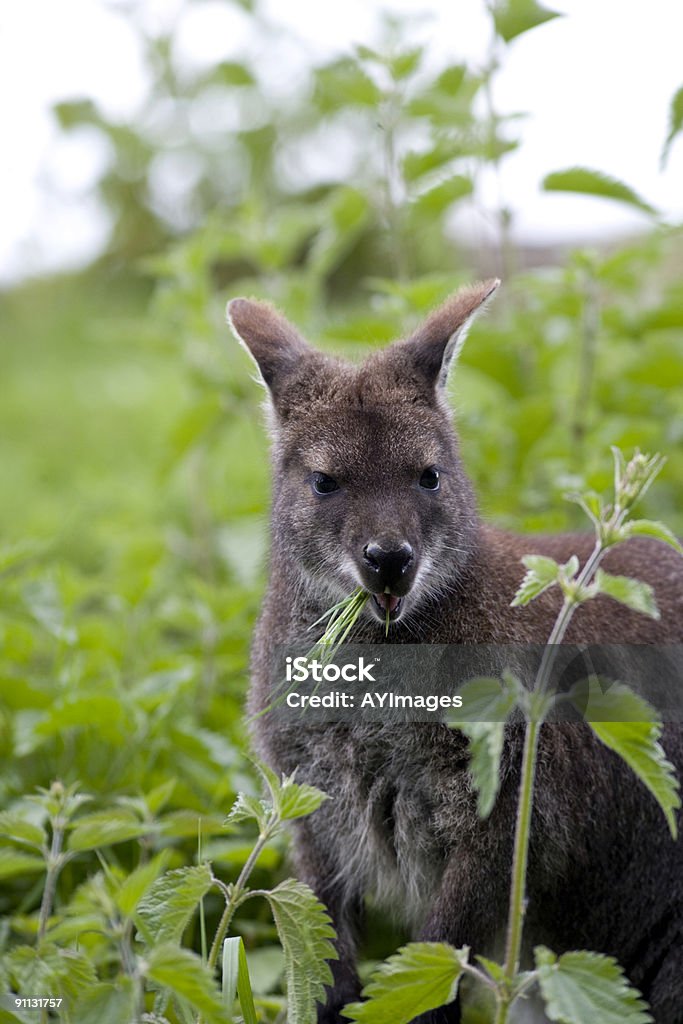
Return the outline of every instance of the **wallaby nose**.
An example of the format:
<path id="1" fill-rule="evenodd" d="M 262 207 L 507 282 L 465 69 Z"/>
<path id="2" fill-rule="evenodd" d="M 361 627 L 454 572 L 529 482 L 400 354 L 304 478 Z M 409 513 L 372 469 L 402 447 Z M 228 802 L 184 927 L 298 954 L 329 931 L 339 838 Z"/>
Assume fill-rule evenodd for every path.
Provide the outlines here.
<path id="1" fill-rule="evenodd" d="M 399 543 L 391 542 L 370 541 L 363 550 L 363 558 L 366 566 L 371 572 L 376 581 L 377 588 L 375 593 L 383 593 L 387 586 L 392 593 L 405 576 L 414 560 L 414 554 L 413 549 L 409 543 L 404 541 Z"/>

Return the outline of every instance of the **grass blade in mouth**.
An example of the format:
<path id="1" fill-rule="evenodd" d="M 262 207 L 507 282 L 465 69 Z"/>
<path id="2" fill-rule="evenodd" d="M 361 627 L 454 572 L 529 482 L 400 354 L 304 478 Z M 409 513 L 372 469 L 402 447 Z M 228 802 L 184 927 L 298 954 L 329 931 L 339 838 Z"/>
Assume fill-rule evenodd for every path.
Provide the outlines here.
<path id="1" fill-rule="evenodd" d="M 316 658 L 326 664 L 330 662 L 338 649 L 344 642 L 356 623 L 370 597 L 369 592 L 358 586 L 349 596 L 338 602 L 320 616 L 309 629 L 326 622 L 323 633 L 306 655 L 307 661 Z M 277 694 L 267 706 L 252 716 L 250 720 L 255 720 L 282 703 L 293 690 L 295 685 L 293 682 L 289 687 Z M 387 612 L 387 632 L 388 630 L 388 616 Z"/>
<path id="2" fill-rule="evenodd" d="M 319 654 L 325 662 L 329 661 L 346 638 L 358 619 L 370 595 L 364 588 L 358 587 L 349 597 L 337 603 L 315 622 L 314 626 L 326 620 L 327 624 L 323 633 L 309 653 L 308 658 Z"/>

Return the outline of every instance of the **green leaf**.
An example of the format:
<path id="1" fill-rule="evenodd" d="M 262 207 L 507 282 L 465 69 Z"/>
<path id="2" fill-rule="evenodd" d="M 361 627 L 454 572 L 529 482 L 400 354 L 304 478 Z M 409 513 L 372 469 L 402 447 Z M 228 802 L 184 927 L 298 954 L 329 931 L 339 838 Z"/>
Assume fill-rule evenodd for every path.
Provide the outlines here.
<path id="1" fill-rule="evenodd" d="M 46 867 L 43 857 L 7 847 L 8 848 L 0 848 L 0 880 L 10 878 L 28 873 L 45 871 Z"/>
<path id="2" fill-rule="evenodd" d="M 115 901 L 120 911 L 125 917 L 129 917 L 133 914 L 141 899 L 167 865 L 171 851 L 164 850 L 150 861 L 140 866 L 130 874 L 126 876 L 115 897 Z"/>
<path id="3" fill-rule="evenodd" d="M 166 805 L 172 795 L 177 783 L 177 778 L 170 778 L 145 794 L 144 799 L 146 805 L 151 815 L 158 814 Z"/>
<path id="4" fill-rule="evenodd" d="M 527 555 L 522 558 L 522 563 L 527 567 L 527 572 L 512 602 L 510 607 L 525 606 L 545 591 L 558 582 L 561 567 L 558 563 L 549 557 L 538 555 Z"/>
<path id="5" fill-rule="evenodd" d="M 460 89 L 466 77 L 467 69 L 466 64 L 453 64 L 444 69 L 437 77 L 433 84 L 433 90 L 444 93 L 450 97 L 454 96 Z"/>
<path id="6" fill-rule="evenodd" d="M 226 939 L 223 946 L 222 963 L 222 994 L 225 1005 L 230 1011 L 236 994 L 239 1000 L 244 1024 L 257 1024 L 257 1017 L 253 997 L 247 961 L 242 938 L 238 936 Z"/>
<path id="7" fill-rule="evenodd" d="M 79 819 L 69 837 L 68 846 L 69 851 L 78 852 L 107 846 L 147 835 L 154 830 L 154 824 L 142 821 L 132 812 L 121 809 L 112 809 L 105 811 L 98 811 Z"/>
<path id="8" fill-rule="evenodd" d="M 498 0 L 493 9 L 493 17 L 496 32 L 505 42 L 509 42 L 518 36 L 542 24 L 561 16 L 559 13 L 543 7 L 533 0 Z"/>
<path id="9" fill-rule="evenodd" d="M 419 152 L 412 151 L 406 154 L 402 162 L 403 176 L 408 183 L 413 183 L 425 175 L 436 170 L 462 154 L 462 145 L 459 140 L 445 139 L 440 139 L 432 147 L 425 151 Z"/>
<path id="10" fill-rule="evenodd" d="M 365 72 L 356 61 L 346 58 L 342 58 L 317 70 L 315 77 L 315 98 L 321 111 L 327 115 L 341 108 L 347 109 L 351 106 L 374 107 L 379 105 L 381 98 L 381 92 L 370 77 Z"/>
<path id="11" fill-rule="evenodd" d="M 6 964 L 21 993 L 27 995 L 50 994 L 60 996 L 65 999 L 71 1001 L 94 984 L 97 980 L 94 967 L 85 955 L 70 949 L 62 949 L 51 943 L 43 943 L 37 948 L 26 946 L 15 947 L 6 957 Z"/>
<path id="12" fill-rule="evenodd" d="M 576 503 L 583 509 L 586 514 L 597 527 L 603 515 L 603 505 L 599 494 L 593 491 L 587 491 L 580 493 L 567 493 L 565 496 L 566 500 Z"/>
<path id="13" fill-rule="evenodd" d="M 424 55 L 424 51 L 422 47 L 417 47 L 399 53 L 389 58 L 387 62 L 387 66 L 395 81 L 400 81 L 408 77 L 416 71 L 420 64 Z"/>
<path id="14" fill-rule="evenodd" d="M 135 1019 L 136 1004 L 136 995 L 132 979 L 125 977 L 118 980 L 117 984 L 107 983 L 95 984 L 80 997 L 74 1009 L 74 1018 L 80 1024 L 120 1024 L 125 1021 L 131 1021 Z"/>
<path id="15" fill-rule="evenodd" d="M 277 806 L 281 820 L 291 820 L 309 815 L 320 807 L 323 802 L 328 798 L 326 794 L 316 787 L 306 784 L 298 784 L 288 779 L 283 780 L 282 790 L 279 795 Z"/>
<path id="16" fill-rule="evenodd" d="M 672 143 L 677 135 L 683 130 L 683 86 L 674 95 L 671 102 L 670 109 L 669 131 L 663 149 L 661 157 L 661 165 L 664 166 L 667 160 Z"/>
<path id="17" fill-rule="evenodd" d="M 631 537 L 644 536 L 656 539 L 668 544 L 681 554 L 683 554 L 683 548 L 678 540 L 670 529 L 664 524 L 660 522 L 651 520 L 642 519 L 627 521 L 622 528 L 622 532 L 625 538 Z"/>
<path id="18" fill-rule="evenodd" d="M 655 619 L 660 619 L 660 614 L 654 596 L 654 591 L 651 585 L 628 577 L 612 575 L 598 568 L 588 591 L 591 597 L 601 594 L 610 597 L 633 610 L 650 616 Z"/>
<path id="19" fill-rule="evenodd" d="M 246 820 L 253 820 L 258 824 L 260 829 L 264 828 L 272 810 L 271 804 L 256 797 L 240 792 L 226 818 L 226 825 L 230 825 L 240 823 Z"/>
<path id="20" fill-rule="evenodd" d="M 536 947 L 535 954 L 540 988 L 548 1018 L 564 1024 L 648 1024 L 653 1020 L 637 990 L 630 986 L 621 968 L 613 958 L 586 951 L 567 953 L 559 957 L 544 947 Z"/>
<path id="21" fill-rule="evenodd" d="M 680 807 L 679 785 L 673 766 L 668 760 L 659 740 L 661 736 L 661 723 L 656 710 L 628 687 L 620 683 L 612 683 L 605 693 L 598 679 L 593 677 L 576 684 L 570 692 L 570 699 L 580 710 L 598 738 L 609 748 L 622 757 L 652 794 L 661 807 L 673 836 L 677 836 L 677 825 L 674 811 Z"/>
<path id="22" fill-rule="evenodd" d="M 43 848 L 46 842 L 46 835 L 43 828 L 30 822 L 11 812 L 1 812 L 0 817 L 0 836 L 17 843 L 39 849 Z"/>
<path id="23" fill-rule="evenodd" d="M 154 882 L 138 904 L 135 920 L 148 943 L 180 942 L 183 932 L 200 901 L 213 885 L 210 867 L 207 863 L 168 871 Z"/>
<path id="24" fill-rule="evenodd" d="M 250 70 L 243 64 L 232 61 L 224 61 L 217 65 L 212 71 L 211 76 L 211 80 L 223 85 L 243 87 L 254 85 L 255 81 L 254 77 Z"/>
<path id="25" fill-rule="evenodd" d="M 637 208 L 651 215 L 656 215 L 657 211 L 628 186 L 620 181 L 600 172 L 580 167 L 575 167 L 565 170 L 552 173 L 546 176 L 542 183 L 542 188 L 547 191 L 558 191 L 583 194 L 615 200 Z"/>
<path id="26" fill-rule="evenodd" d="M 33 617 L 51 634 L 57 639 L 71 645 L 75 644 L 77 637 L 76 630 L 65 625 L 65 612 L 61 596 L 54 580 L 47 578 L 30 581 L 24 585 L 23 592 L 24 602 Z"/>
<path id="27" fill-rule="evenodd" d="M 53 105 L 52 109 L 61 128 L 67 131 L 85 124 L 98 124 L 102 122 L 96 106 L 89 98 L 69 101 L 64 101 Z"/>
<path id="28" fill-rule="evenodd" d="M 255 761 L 255 765 L 265 780 L 270 794 L 272 806 L 280 819 L 284 821 L 309 815 L 318 808 L 327 797 L 325 793 L 316 787 L 306 784 L 299 784 L 294 781 L 296 772 L 288 776 L 282 775 L 281 780 L 269 766 L 264 763 Z"/>
<path id="29" fill-rule="evenodd" d="M 467 683 L 459 690 L 464 705 L 457 712 L 458 718 L 449 718 L 449 724 L 457 728 L 467 736 L 469 743 L 469 769 L 477 794 L 477 810 L 481 818 L 487 818 L 493 809 L 500 784 L 500 761 L 503 747 L 505 723 L 511 712 L 522 698 L 521 686 L 516 679 L 506 682 L 493 678 L 478 678 Z"/>
<path id="30" fill-rule="evenodd" d="M 155 946 L 142 965 L 142 973 L 157 984 L 170 990 L 200 1013 L 205 1024 L 231 1024 L 231 1018 L 227 1009 L 223 1004 L 212 973 L 193 952 L 169 943 Z"/>
<path id="31" fill-rule="evenodd" d="M 412 203 L 412 208 L 417 217 L 433 217 L 441 215 L 455 202 L 471 194 L 473 189 L 472 182 L 469 178 L 461 175 L 453 175 L 443 182 L 417 196 Z"/>
<path id="32" fill-rule="evenodd" d="M 465 947 L 459 950 L 444 943 L 425 942 L 407 944 L 379 967 L 363 991 L 366 1002 L 349 1004 L 342 1013 L 358 1024 L 407 1024 L 420 1014 L 452 1002 L 456 996 L 463 963 L 467 963 L 468 951 Z"/>
<path id="33" fill-rule="evenodd" d="M 325 907 L 319 902 L 310 888 L 302 883 L 288 879 L 269 892 L 264 894 L 269 901 L 284 954 L 288 1004 L 288 1024 L 308 1024 L 315 1019 L 316 1003 L 325 999 L 325 986 L 332 983 L 332 974 L 327 961 L 338 957 L 333 941 L 335 934 Z"/>
<path id="34" fill-rule="evenodd" d="M 500 983 L 506 979 L 505 968 L 500 964 L 480 955 L 476 955 L 476 959 L 495 982 Z"/>
<path id="35" fill-rule="evenodd" d="M 333 191 L 325 208 L 322 227 L 314 239 L 308 255 L 308 265 L 320 276 L 326 276 L 341 263 L 364 231 L 370 215 L 370 207 L 367 199 L 361 191 L 347 186 L 340 186 Z"/>

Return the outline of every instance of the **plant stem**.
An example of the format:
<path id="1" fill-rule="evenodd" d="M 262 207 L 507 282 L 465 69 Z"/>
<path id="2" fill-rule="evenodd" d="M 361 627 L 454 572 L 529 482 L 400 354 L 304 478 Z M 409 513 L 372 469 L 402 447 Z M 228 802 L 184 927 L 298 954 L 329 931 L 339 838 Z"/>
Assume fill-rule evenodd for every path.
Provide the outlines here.
<path id="1" fill-rule="evenodd" d="M 58 878 L 65 861 L 62 850 L 66 822 L 59 814 L 51 819 L 52 831 L 51 849 L 47 861 L 47 872 L 45 885 L 41 902 L 37 940 L 38 944 L 43 940 L 46 931 L 49 918 L 52 911 Z"/>
<path id="2" fill-rule="evenodd" d="M 508 988 L 499 988 L 495 1024 L 506 1024 L 512 999 L 508 984 L 518 974 L 526 903 L 526 881 L 538 744 L 542 720 L 533 718 L 526 723 L 515 831 L 513 862 L 505 956 L 505 972 Z M 550 683 L 558 646 L 562 641 L 580 601 L 566 595 L 545 647 L 533 688 L 533 694 L 545 694 Z M 577 593 L 591 581 L 600 562 L 608 550 L 599 535 L 593 550 L 576 580 Z M 617 505 L 611 518 L 611 525 L 619 525 L 627 513 Z"/>
<path id="3" fill-rule="evenodd" d="M 505 972 L 508 979 L 512 979 L 518 972 L 525 912 L 525 892 L 531 817 L 536 767 L 536 758 L 541 722 L 529 721 L 526 727 L 521 780 L 516 822 L 512 885 L 510 895 L 508 926 L 506 945 Z M 495 1024 L 505 1024 L 511 1000 L 509 995 L 498 1000 Z"/>
<path id="4" fill-rule="evenodd" d="M 244 891 L 247 882 L 258 858 L 263 849 L 272 836 L 280 820 L 273 816 L 268 822 L 264 830 L 260 833 L 256 843 L 243 867 L 238 879 L 231 888 L 230 895 L 228 899 L 214 937 L 208 960 L 208 966 L 211 971 L 215 970 L 223 941 L 226 936 L 230 924 Z"/>

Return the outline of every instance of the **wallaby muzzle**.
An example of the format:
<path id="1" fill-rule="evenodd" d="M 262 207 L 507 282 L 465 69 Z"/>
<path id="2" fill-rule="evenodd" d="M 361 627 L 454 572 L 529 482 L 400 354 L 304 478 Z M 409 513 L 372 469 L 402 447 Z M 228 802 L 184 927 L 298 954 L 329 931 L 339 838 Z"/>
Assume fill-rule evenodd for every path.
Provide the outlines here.
<path id="1" fill-rule="evenodd" d="M 408 593 L 414 583 L 417 566 L 417 559 L 414 549 L 408 541 L 388 536 L 384 536 L 369 541 L 363 548 L 360 567 L 362 583 L 372 595 L 376 611 L 383 620 L 389 611 L 390 618 L 395 619 L 400 615 L 403 597 Z"/>

